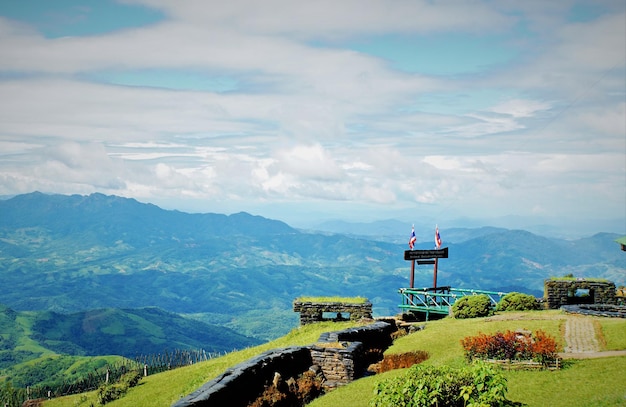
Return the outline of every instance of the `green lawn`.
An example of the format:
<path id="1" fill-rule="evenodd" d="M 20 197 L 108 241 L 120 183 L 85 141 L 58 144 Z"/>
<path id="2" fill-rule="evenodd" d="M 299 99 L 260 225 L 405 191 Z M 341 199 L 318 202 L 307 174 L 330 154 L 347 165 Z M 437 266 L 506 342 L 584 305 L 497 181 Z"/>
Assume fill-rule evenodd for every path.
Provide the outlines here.
<path id="1" fill-rule="evenodd" d="M 508 382 L 508 398 L 530 407 L 552 406 L 550 407 L 626 406 L 626 357 L 613 357 L 609 358 L 566 361 L 564 367 L 557 371 L 505 371 Z M 561 332 L 566 316 L 558 311 L 536 311 L 532 312 L 501 313 L 495 317 L 460 320 L 446 318 L 442 320 L 427 322 L 424 330 L 397 339 L 386 353 L 401 353 L 413 350 L 425 350 L 431 355 L 425 364 L 462 366 L 465 362 L 460 341 L 463 337 L 475 335 L 480 332 L 489 333 L 500 331 L 522 329 L 535 331 L 540 329 L 555 337 L 564 345 Z M 308 407 L 367 407 L 377 381 L 402 373 L 400 370 L 357 380 L 349 385 L 338 389 L 312 402 Z M 594 318 L 601 327 L 606 343 L 606 350 L 625 349 L 626 319 Z"/>

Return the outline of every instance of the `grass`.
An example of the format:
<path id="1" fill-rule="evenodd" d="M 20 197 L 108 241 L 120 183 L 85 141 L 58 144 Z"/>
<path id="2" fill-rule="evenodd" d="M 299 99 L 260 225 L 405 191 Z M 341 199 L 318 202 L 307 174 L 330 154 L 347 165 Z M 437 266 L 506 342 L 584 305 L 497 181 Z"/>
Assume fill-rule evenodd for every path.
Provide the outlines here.
<path id="1" fill-rule="evenodd" d="M 554 276 L 549 278 L 549 280 L 556 281 L 579 281 L 592 282 L 607 283 L 610 281 L 609 280 L 602 278 L 586 278 L 580 279 L 576 277 L 570 276 L 554 277 Z"/>
<path id="2" fill-rule="evenodd" d="M 511 400 L 521 402 L 528 407 L 549 405 L 554 407 L 619 406 L 626 406 L 626 385 L 623 380 L 626 356 L 608 358 L 565 361 L 564 367 L 557 371 L 505 371 L 509 390 L 507 397 Z M 460 366 L 466 364 L 460 342 L 463 337 L 484 333 L 492 333 L 498 331 L 525 329 L 533 331 L 540 329 L 555 337 L 564 345 L 561 333 L 561 328 L 567 316 L 559 311 L 536 311 L 534 312 L 504 312 L 493 317 L 459 320 L 448 318 L 442 320 L 427 322 L 426 329 L 397 339 L 385 353 L 401 353 L 417 350 L 429 351 L 430 357 L 424 364 Z M 329 393 L 313 401 L 308 407 L 333 407 L 339 405 L 347 407 L 367 407 L 376 383 L 390 377 L 401 374 L 404 370 L 398 370 L 364 378 Z M 605 350 L 626 350 L 624 334 L 626 330 L 626 319 L 593 318 L 599 321 L 606 344 Z"/>
<path id="3" fill-rule="evenodd" d="M 606 343 L 606 350 L 622 350 L 626 349 L 626 327 L 623 319 L 619 318 L 596 318 L 595 321 L 597 321 L 601 327 L 602 334 L 604 338 L 604 342 Z"/>
<path id="4" fill-rule="evenodd" d="M 316 342 L 322 332 L 341 330 L 355 325 L 355 322 L 325 322 L 307 325 L 296 328 L 286 335 L 273 341 L 261 345 L 230 353 L 224 356 L 200 363 L 153 375 L 143 378 L 138 386 L 130 389 L 125 397 L 107 404 L 112 407 L 157 407 L 161 406 L 168 407 L 175 401 L 194 391 L 207 382 L 216 377 L 227 369 L 261 353 L 272 349 L 290 346 L 308 345 Z M 62 407 L 66 406 L 81 407 L 88 407 L 92 405 L 98 405 L 96 391 L 86 393 L 56 398 L 44 403 L 44 407 Z"/>
<path id="5" fill-rule="evenodd" d="M 307 296 L 303 297 L 300 297 L 295 300 L 300 302 L 323 303 L 334 303 L 357 304 L 364 304 L 367 300 L 367 298 L 361 297 L 350 297 L 328 296 L 324 296 L 316 297 Z"/>
<path id="6" fill-rule="evenodd" d="M 505 371 L 509 389 L 507 397 L 511 400 L 524 403 L 526 407 L 550 405 L 556 407 L 609 406 L 626 406 L 626 386 L 623 381 L 623 376 L 626 356 L 597 359 L 566 360 L 562 369 L 557 371 Z M 460 342 L 462 338 L 480 333 L 522 329 L 534 331 L 540 329 L 553 336 L 563 345 L 562 328 L 567 316 L 559 311 L 534 311 L 530 312 L 503 312 L 492 317 L 460 320 L 446 318 L 442 320 L 426 322 L 426 328 L 413 334 L 398 338 L 386 352 L 390 354 L 421 350 L 427 351 L 431 356 L 424 364 L 462 366 L 465 362 Z M 144 379 L 123 398 L 108 404 L 112 407 L 129 406 L 138 407 L 169 406 L 176 400 L 190 393 L 228 368 L 270 349 L 315 343 L 322 332 L 340 330 L 355 324 L 348 322 L 337 323 L 325 322 L 303 326 L 295 329 L 285 336 L 269 343 L 228 354 L 210 361 L 150 376 Z M 360 379 L 313 401 L 308 407 L 367 407 L 375 386 L 380 381 L 403 373 L 403 368 Z M 602 331 L 604 350 L 626 350 L 626 319 L 594 318 Z M 95 392 L 52 400 L 45 403 L 45 407 L 69 406 L 82 407 L 97 405 Z"/>
<path id="7" fill-rule="evenodd" d="M 24 312 L 17 316 L 15 320 L 22 330 L 22 335 L 20 335 L 18 342 L 13 350 L 20 351 L 18 350 L 29 351 L 34 353 L 38 353 L 43 356 L 53 355 L 53 352 L 37 343 L 32 337 L 33 313 L 28 312 Z"/>

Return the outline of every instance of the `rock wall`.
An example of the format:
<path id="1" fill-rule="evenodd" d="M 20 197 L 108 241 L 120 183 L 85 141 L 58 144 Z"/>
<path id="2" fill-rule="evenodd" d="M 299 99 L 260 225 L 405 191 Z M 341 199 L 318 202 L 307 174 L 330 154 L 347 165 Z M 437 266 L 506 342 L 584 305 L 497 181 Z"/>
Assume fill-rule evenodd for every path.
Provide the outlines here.
<path id="1" fill-rule="evenodd" d="M 382 358 L 382 353 L 392 342 L 391 335 L 396 329 L 395 325 L 381 320 L 366 326 L 346 329 L 341 331 L 323 333 L 316 344 L 300 347 L 293 347 L 271 350 L 248 360 L 226 371 L 216 378 L 208 382 L 196 391 L 174 403 L 173 407 L 228 406 L 232 407 L 245 406 L 257 398 L 278 372 L 283 378 L 296 377 L 308 370 L 321 370 L 327 388 L 333 388 L 350 382 L 364 375 L 375 354 Z"/>
<path id="2" fill-rule="evenodd" d="M 275 372 L 280 372 L 283 377 L 298 376 L 312 365 L 311 352 L 307 347 L 292 347 L 272 350 L 259 355 L 229 369 L 216 378 L 208 382 L 199 389 L 172 405 L 176 407 L 207 406 L 245 406 L 261 394 L 265 385 L 272 382 Z"/>
<path id="3" fill-rule="evenodd" d="M 565 305 L 586 303 L 595 304 L 616 304 L 616 285 L 612 282 L 604 282 L 584 279 L 570 280 L 549 279 L 544 281 L 544 298 L 547 309 L 557 309 Z M 582 298 L 574 296 L 577 290 L 589 290 L 589 297 Z"/>
<path id="4" fill-rule="evenodd" d="M 324 312 L 339 314 L 345 319 L 356 320 L 363 318 L 372 318 L 372 306 L 371 302 L 367 301 L 363 303 L 322 302 L 303 302 L 296 300 L 293 304 L 293 311 L 300 313 L 300 324 L 305 325 L 311 323 L 320 322 L 324 320 L 323 315 Z"/>
<path id="5" fill-rule="evenodd" d="M 345 330 L 325 333 L 321 335 L 316 345 L 311 346 L 311 353 L 314 364 L 321 367 L 325 379 L 324 388 L 334 388 L 346 384 L 358 378 L 362 377 L 369 365 L 382 359 L 382 353 L 392 344 L 392 335 L 396 328 L 395 323 L 379 321 L 366 326 L 349 328 Z M 323 346 L 326 344 L 333 344 L 336 346 Z"/>

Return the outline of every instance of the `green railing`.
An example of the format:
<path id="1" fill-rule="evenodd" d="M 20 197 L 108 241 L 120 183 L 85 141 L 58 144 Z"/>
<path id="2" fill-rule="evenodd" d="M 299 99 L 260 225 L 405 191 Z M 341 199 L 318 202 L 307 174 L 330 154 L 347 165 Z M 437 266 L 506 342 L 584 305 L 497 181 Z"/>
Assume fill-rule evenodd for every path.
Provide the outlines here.
<path id="1" fill-rule="evenodd" d="M 402 297 L 402 304 L 398 306 L 405 311 L 422 313 L 426 314 L 426 320 L 428 320 L 431 313 L 442 315 L 446 315 L 450 313 L 450 309 L 457 299 L 469 295 L 487 295 L 491 301 L 495 306 L 506 293 L 473 289 L 466 289 L 452 288 L 448 286 L 433 288 L 402 288 L 398 290 Z"/>

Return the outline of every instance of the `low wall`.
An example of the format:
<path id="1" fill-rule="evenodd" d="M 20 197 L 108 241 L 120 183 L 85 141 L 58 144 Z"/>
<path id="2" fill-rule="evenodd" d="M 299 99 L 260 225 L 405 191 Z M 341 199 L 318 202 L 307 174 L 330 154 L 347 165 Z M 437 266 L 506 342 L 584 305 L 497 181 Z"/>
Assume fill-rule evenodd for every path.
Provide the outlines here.
<path id="1" fill-rule="evenodd" d="M 293 304 L 293 311 L 300 313 L 300 324 L 304 325 L 312 323 L 324 321 L 323 312 L 341 314 L 344 319 L 357 320 L 364 318 L 372 318 L 372 304 L 368 300 L 363 303 L 324 302 L 304 302 L 296 300 Z M 349 315 L 349 319 L 345 317 Z"/>
<path id="2" fill-rule="evenodd" d="M 276 371 L 280 372 L 283 377 L 295 377 L 305 371 L 312 364 L 311 353 L 307 347 L 291 347 L 271 350 L 248 360 L 226 371 L 216 378 L 208 382 L 199 389 L 172 405 L 176 407 L 205 406 L 245 406 L 261 394 L 264 385 L 271 382 Z"/>
<path id="3" fill-rule="evenodd" d="M 263 392 L 265 386 L 272 382 L 275 373 L 279 373 L 283 378 L 296 377 L 310 369 L 316 370 L 315 366 L 319 367 L 324 377 L 326 388 L 333 388 L 350 382 L 362 376 L 376 353 L 382 358 L 382 353 L 392 342 L 391 335 L 396 329 L 395 325 L 384 321 L 378 321 L 366 326 L 351 328 L 340 331 L 323 333 L 316 344 L 299 347 L 293 347 L 271 350 L 248 360 L 226 371 L 216 378 L 208 382 L 196 391 L 174 403 L 173 407 L 226 406 L 246 406 Z"/>
<path id="4" fill-rule="evenodd" d="M 581 304 L 583 305 L 569 305 L 561 307 L 561 309 L 568 313 L 580 314 L 584 315 L 605 317 L 626 318 L 626 306 L 619 305 L 597 304 L 593 304 L 587 305 Z"/>

